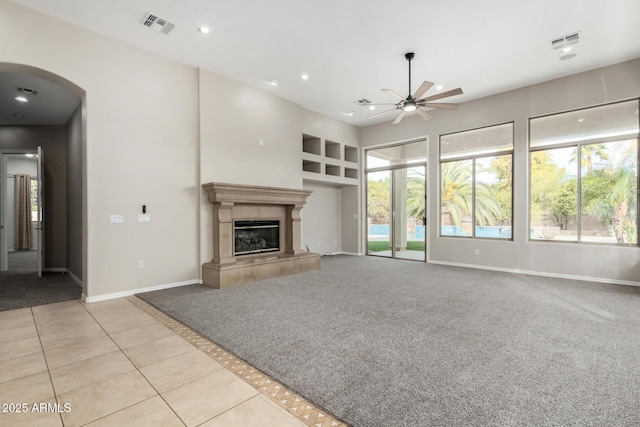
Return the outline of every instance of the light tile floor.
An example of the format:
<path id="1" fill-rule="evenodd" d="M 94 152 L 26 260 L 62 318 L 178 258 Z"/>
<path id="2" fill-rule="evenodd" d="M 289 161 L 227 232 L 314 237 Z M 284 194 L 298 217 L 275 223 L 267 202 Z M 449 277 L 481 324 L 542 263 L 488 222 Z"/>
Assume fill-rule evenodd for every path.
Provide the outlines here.
<path id="1" fill-rule="evenodd" d="M 243 426 L 310 426 L 331 427 L 344 425 L 229 353 L 134 296 L 100 303 L 85 304 L 77 300 L 29 308 L 0 312 L 0 426 Z"/>

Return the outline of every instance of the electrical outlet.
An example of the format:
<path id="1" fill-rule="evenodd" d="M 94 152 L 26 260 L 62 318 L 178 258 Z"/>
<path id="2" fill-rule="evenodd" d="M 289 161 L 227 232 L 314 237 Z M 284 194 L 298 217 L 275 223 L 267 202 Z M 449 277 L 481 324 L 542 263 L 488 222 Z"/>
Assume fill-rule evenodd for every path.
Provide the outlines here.
<path id="1" fill-rule="evenodd" d="M 144 260 L 138 260 L 138 268 L 144 268 Z"/>
<path id="2" fill-rule="evenodd" d="M 479 249 L 475 249 L 474 254 L 477 256 L 479 256 L 480 252 Z"/>

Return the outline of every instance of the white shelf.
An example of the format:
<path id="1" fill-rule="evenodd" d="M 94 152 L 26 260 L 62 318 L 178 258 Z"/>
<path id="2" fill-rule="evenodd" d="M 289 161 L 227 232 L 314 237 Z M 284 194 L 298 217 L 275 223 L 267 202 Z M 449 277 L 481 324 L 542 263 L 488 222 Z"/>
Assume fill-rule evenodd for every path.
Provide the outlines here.
<path id="1" fill-rule="evenodd" d="M 306 182 L 329 184 L 340 186 L 357 185 L 359 176 L 358 147 L 353 146 L 311 135 L 302 134 L 302 160 L 303 180 Z"/>

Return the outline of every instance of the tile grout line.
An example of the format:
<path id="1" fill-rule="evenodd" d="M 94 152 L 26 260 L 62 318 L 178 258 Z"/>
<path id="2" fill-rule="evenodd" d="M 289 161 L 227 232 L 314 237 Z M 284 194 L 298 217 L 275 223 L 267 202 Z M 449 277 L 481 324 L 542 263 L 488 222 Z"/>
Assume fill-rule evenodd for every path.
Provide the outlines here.
<path id="1" fill-rule="evenodd" d="M 104 328 L 91 312 L 87 308 L 85 303 L 83 307 L 91 317 L 105 333 L 109 338 L 116 346 L 121 353 L 122 353 L 149 385 L 157 394 L 182 423 L 186 426 L 187 424 L 176 412 L 170 404 L 166 401 L 164 397 L 140 370 L 129 356 L 112 337 Z M 154 396 L 149 398 L 120 409 L 116 411 L 99 418 L 97 419 L 101 419 L 111 415 L 117 413 L 153 398 Z M 130 304 L 132 302 L 125 298 Z M 98 420 L 93 420 L 89 422 L 97 421 Z M 136 304 L 131 304 L 134 306 Z"/>
<path id="2" fill-rule="evenodd" d="M 38 338 L 39 343 L 41 348 L 46 369 L 50 382 L 52 390 L 54 394 L 53 396 L 57 406 L 61 405 L 60 404 L 51 375 L 51 371 L 44 348 L 41 337 L 40 330 L 37 323 L 35 314 L 33 311 L 33 307 L 29 307 L 32 317 Z M 60 419 L 62 427 L 64 425 L 64 421 L 62 416 L 62 412 L 58 411 L 58 415 Z"/>
<path id="3" fill-rule="evenodd" d="M 320 409 L 284 386 L 208 339 L 202 336 L 177 320 L 134 295 L 124 298 L 142 310 L 207 355 L 218 362 L 224 367 L 239 377 L 269 399 L 307 425 L 315 427 L 347 427 L 346 423 L 341 422 L 325 411 Z"/>

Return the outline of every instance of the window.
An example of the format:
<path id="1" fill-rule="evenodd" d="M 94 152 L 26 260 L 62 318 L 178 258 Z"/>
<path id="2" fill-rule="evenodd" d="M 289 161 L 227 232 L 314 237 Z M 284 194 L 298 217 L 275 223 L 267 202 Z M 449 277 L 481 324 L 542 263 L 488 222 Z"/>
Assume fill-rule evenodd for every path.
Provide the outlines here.
<path id="1" fill-rule="evenodd" d="M 638 178 L 638 100 L 624 102 L 530 119 L 530 240 L 544 240 L 617 244 L 637 244 Z"/>
<path id="2" fill-rule="evenodd" d="M 440 236 L 447 236 L 508 239 L 512 239 L 512 187 L 513 123 L 499 125 L 440 136 Z"/>

